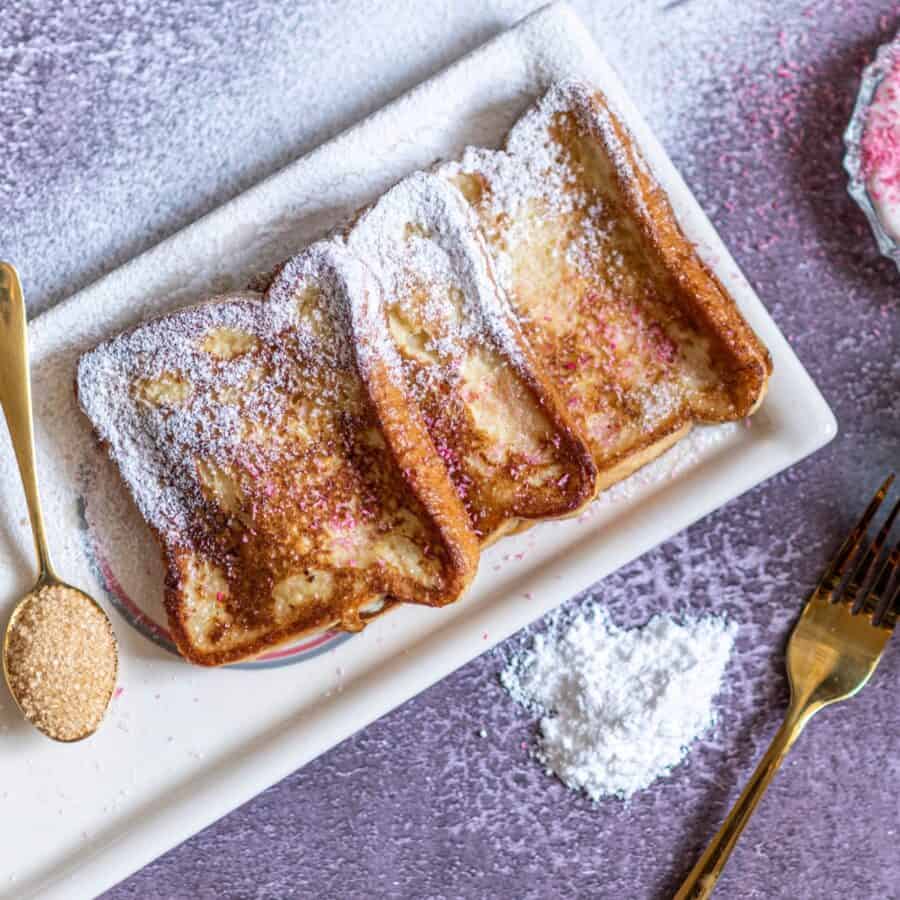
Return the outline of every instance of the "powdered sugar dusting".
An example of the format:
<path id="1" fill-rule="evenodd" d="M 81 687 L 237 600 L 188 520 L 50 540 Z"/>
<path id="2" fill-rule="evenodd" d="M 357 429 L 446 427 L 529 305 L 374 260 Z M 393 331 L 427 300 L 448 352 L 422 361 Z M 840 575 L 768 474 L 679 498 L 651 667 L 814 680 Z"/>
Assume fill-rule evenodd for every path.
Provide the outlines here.
<path id="1" fill-rule="evenodd" d="M 597 233 L 593 225 L 602 203 L 598 197 L 588 198 L 579 187 L 578 175 L 552 135 L 557 116 L 571 114 L 573 110 L 590 106 L 590 96 L 583 84 L 565 79 L 552 85 L 516 123 L 506 139 L 504 151 L 468 146 L 459 161 L 448 162 L 438 170 L 445 178 L 452 179 L 458 175 L 477 175 L 486 179 L 491 189 L 484 200 L 492 219 L 482 219 L 482 225 L 488 233 L 500 278 L 507 291 L 513 287 L 510 258 L 501 246 L 513 247 L 524 237 L 529 225 L 527 213 L 532 205 L 539 204 L 547 215 L 561 215 L 573 212 L 587 202 L 591 216 L 583 222 L 584 227 L 566 249 L 567 256 L 576 267 L 586 268 L 591 255 L 598 252 L 603 235 Z"/>
<path id="2" fill-rule="evenodd" d="M 522 366 L 518 344 L 512 334 L 512 314 L 497 283 L 489 251 L 480 235 L 476 218 L 457 191 L 439 177 L 419 171 L 389 190 L 354 226 L 347 237 L 347 246 L 377 272 L 386 298 L 401 300 L 421 290 L 423 319 L 436 324 L 438 334 L 431 337 L 424 348 L 459 364 L 467 345 L 500 345 L 506 355 Z"/>
<path id="3" fill-rule="evenodd" d="M 557 115 L 571 112 L 572 93 L 579 89 L 574 82 L 562 82 L 552 87 L 518 120 L 507 138 L 504 152 L 496 152 L 474 147 L 467 147 L 459 163 L 448 163 L 443 172 L 450 178 L 458 172 L 469 174 L 482 173 L 491 184 L 490 207 L 495 215 L 503 215 L 513 220 L 521 216 L 531 202 L 542 199 L 556 212 L 569 212 L 576 206 L 571 191 L 577 187 L 577 176 L 562 156 L 559 145 L 552 139 L 551 129 Z"/>
<path id="4" fill-rule="evenodd" d="M 316 377 L 324 366 L 336 372 L 349 370 L 354 362 L 344 278 L 354 278 L 351 262 L 339 276 L 333 257 L 336 248 L 318 244 L 286 265 L 266 297 L 248 292 L 224 296 L 145 323 L 101 345 L 80 358 L 77 377 L 79 401 L 116 462 L 143 516 L 151 526 L 165 534 L 187 534 L 192 514 L 204 502 L 196 463 L 199 459 L 226 465 L 254 429 L 272 430 L 283 417 L 290 397 L 300 392 L 305 379 L 319 382 L 319 403 L 336 405 L 337 399 L 322 394 L 324 381 Z M 204 338 L 214 333 L 235 334 L 249 344 L 225 360 L 204 346 Z M 321 292 L 320 309 L 303 316 L 292 293 L 303 280 L 314 284 Z"/>
<path id="5" fill-rule="evenodd" d="M 318 352 L 333 361 L 337 368 L 349 369 L 356 363 L 364 373 L 369 371 L 375 359 L 399 379 L 400 361 L 392 344 L 385 335 L 378 290 L 368 269 L 352 254 L 345 252 L 337 240 L 318 242 L 287 261 L 279 270 L 266 291 L 267 300 L 282 306 L 293 303 L 304 284 L 314 284 L 323 287 L 325 305 L 320 308 L 320 313 L 326 313 L 330 320 L 325 326 L 335 326 L 334 332 L 328 327 L 319 330 L 317 338 L 326 342 Z"/>
<path id="6" fill-rule="evenodd" d="M 532 222 L 535 201 L 549 218 L 587 208 L 576 239 L 564 243 L 566 255 L 576 254 L 588 269 L 599 250 L 594 218 L 600 214 L 603 198 L 584 187 L 554 132 L 559 115 L 578 117 L 600 129 L 614 168 L 630 165 L 608 112 L 596 103 L 588 86 L 565 80 L 553 86 L 512 128 L 505 151 L 468 150 L 461 163 L 444 166 L 442 176 L 417 172 L 391 189 L 345 233 L 284 265 L 262 304 L 250 296 L 206 304 L 126 333 L 86 356 L 78 369 L 82 401 L 103 440 L 107 441 L 147 520 L 161 531 L 185 531 L 187 511 L 202 502 L 197 473 L 190 460 L 225 460 L 257 422 L 264 428 L 281 419 L 285 400 L 293 391 L 290 361 L 274 359 L 270 376 L 253 378 L 258 364 L 252 352 L 223 367 L 197 343 L 197 336 L 215 328 L 231 329 L 248 337 L 275 337 L 292 329 L 302 365 L 351 368 L 355 351 L 364 369 L 376 355 L 393 379 L 403 378 L 436 397 L 435 377 L 448 386 L 457 381 L 479 347 L 526 373 L 518 327 L 472 209 L 446 178 L 478 171 L 473 167 L 483 163 L 497 180 L 487 197 L 492 213 L 485 227 L 504 230 L 491 236 L 493 247 L 516 244 L 515 230 Z M 599 305 L 588 290 L 582 316 L 603 305 L 596 341 L 615 347 L 627 338 L 603 316 L 619 315 L 631 332 L 623 368 L 634 365 L 634 353 L 669 371 L 677 353 L 660 324 L 646 321 L 638 305 L 611 297 Z M 650 423 L 666 420 L 681 402 L 681 387 L 670 378 L 653 378 L 650 391 L 632 390 L 642 398 L 643 418 Z M 387 310 L 379 308 L 379 297 L 402 308 L 408 340 L 423 343 L 417 353 L 436 365 L 405 370 L 390 335 Z M 606 448 L 629 438 L 611 413 L 598 408 L 584 423 L 592 444 Z M 298 283 L 326 272 L 326 306 L 304 311 L 295 304 Z M 175 377 L 176 403 L 143 404 L 133 397 L 138 381 L 160 382 Z M 552 463 L 541 444 L 533 442 L 522 459 L 527 465 Z M 457 468 L 455 440 L 435 441 L 450 471 Z M 367 267 L 375 273 L 381 292 L 369 290 L 362 273 Z M 464 499 L 474 478 L 471 472 L 457 486 Z M 610 272 L 625 265 L 612 246 Z M 141 458 L 147 459 L 152 477 L 140 478 Z M 221 403 L 220 394 L 232 391 L 241 401 Z M 577 389 L 567 395 L 567 406 L 581 404 Z M 344 266 L 329 264 L 335 253 L 346 257 Z M 498 446 L 494 462 L 503 462 L 508 450 Z M 561 470 L 547 474 L 563 489 Z M 595 360 L 587 356 L 576 364 L 591 367 Z M 569 377 L 570 364 L 563 362 L 563 382 Z M 534 310 L 526 310 L 522 318 L 534 320 Z M 275 354 L 286 352 L 277 340 Z"/>
<path id="7" fill-rule="evenodd" d="M 641 628 L 622 630 L 614 624 L 603 607 L 591 604 L 567 623 L 554 616 L 547 632 L 536 635 L 531 648 L 518 655 L 501 674 L 501 681 L 516 702 L 541 714 L 538 759 L 570 788 L 583 791 L 594 801 L 610 796 L 627 799 L 668 774 L 684 760 L 692 744 L 712 728 L 716 720 L 715 702 L 734 643 L 736 626 L 714 616 L 680 621 L 668 615 L 658 615 Z"/>
<path id="8" fill-rule="evenodd" d="M 111 340 L 82 357 L 78 369 L 78 399 L 100 437 L 108 446 L 144 518 L 160 532 L 187 531 L 190 508 L 199 504 L 201 495 L 197 478 L 188 462 L 199 456 L 221 456 L 240 442 L 240 409 L 234 404 L 206 404 L 207 414 L 197 418 L 188 405 L 143 405 L 133 398 L 138 379 L 161 380 L 179 373 L 187 390 L 244 389 L 251 365 L 248 357 L 221 369 L 214 358 L 198 348 L 198 336 L 215 327 L 235 328 L 258 336 L 275 325 L 285 312 L 276 305 L 262 304 L 260 295 L 247 293 L 222 298 L 147 324 Z M 247 409 L 260 418 L 278 415 L 266 386 L 249 393 Z"/>

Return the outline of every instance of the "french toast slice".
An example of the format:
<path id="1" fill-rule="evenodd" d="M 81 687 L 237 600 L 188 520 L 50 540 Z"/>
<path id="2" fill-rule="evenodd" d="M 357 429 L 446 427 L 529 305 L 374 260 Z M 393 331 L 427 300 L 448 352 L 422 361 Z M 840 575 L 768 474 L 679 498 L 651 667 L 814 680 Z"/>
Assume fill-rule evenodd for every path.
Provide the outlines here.
<path id="1" fill-rule="evenodd" d="M 643 160 L 628 131 L 614 115 L 602 94 L 578 82 L 558 82 L 513 126 L 501 151 L 468 148 L 460 161 L 442 164 L 437 172 L 457 186 L 476 211 L 495 260 L 497 271 L 529 340 L 591 448 L 602 489 L 623 478 L 670 446 L 696 422 L 721 422 L 751 415 L 763 398 L 771 368 L 769 354 L 742 317 L 733 300 L 683 234 L 666 197 Z"/>
<path id="2" fill-rule="evenodd" d="M 100 345 L 79 359 L 77 396 L 161 545 L 167 572 L 165 602 L 172 633 L 180 652 L 193 663 L 216 665 L 251 656 L 282 642 L 333 625 L 355 631 L 384 604 L 402 600 L 439 606 L 456 600 L 474 574 L 479 549 L 465 512 L 439 460 L 430 452 L 427 431 L 389 375 L 398 366 L 383 349 L 373 353 L 364 337 L 366 309 L 378 287 L 367 270 L 338 244 L 321 242 L 283 265 L 264 297 L 251 293 L 225 296 L 147 322 Z"/>
<path id="3" fill-rule="evenodd" d="M 561 402 L 530 351 L 506 299 L 495 280 L 490 255 L 473 214 L 457 190 L 436 175 L 419 172 L 401 181 L 359 216 L 346 235 L 347 247 L 378 275 L 384 307 L 374 325 L 400 354 L 408 398 L 420 409 L 438 455 L 443 460 L 483 545 L 518 527 L 521 521 L 564 516 L 576 512 L 595 495 L 596 472 L 588 448 L 568 420 Z"/>

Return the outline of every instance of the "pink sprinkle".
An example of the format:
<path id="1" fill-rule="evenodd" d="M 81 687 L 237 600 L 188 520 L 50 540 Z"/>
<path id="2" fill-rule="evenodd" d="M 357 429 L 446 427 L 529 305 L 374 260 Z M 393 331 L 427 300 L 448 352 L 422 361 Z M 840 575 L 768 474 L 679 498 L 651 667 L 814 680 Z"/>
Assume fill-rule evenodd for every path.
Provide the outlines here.
<path id="1" fill-rule="evenodd" d="M 220 591 L 216 593 L 216 600 L 218 603 L 222 603 L 224 599 L 224 593 Z"/>
<path id="2" fill-rule="evenodd" d="M 648 330 L 649 339 L 658 361 L 665 364 L 670 364 L 674 361 L 676 354 L 676 347 L 674 343 L 658 323 L 653 323 Z"/>
<path id="3" fill-rule="evenodd" d="M 124 688 L 120 686 L 115 689 L 113 697 L 114 699 L 118 699 L 124 692 Z"/>
<path id="4" fill-rule="evenodd" d="M 488 639 L 488 633 L 486 630 L 483 634 L 483 639 L 486 640 Z"/>

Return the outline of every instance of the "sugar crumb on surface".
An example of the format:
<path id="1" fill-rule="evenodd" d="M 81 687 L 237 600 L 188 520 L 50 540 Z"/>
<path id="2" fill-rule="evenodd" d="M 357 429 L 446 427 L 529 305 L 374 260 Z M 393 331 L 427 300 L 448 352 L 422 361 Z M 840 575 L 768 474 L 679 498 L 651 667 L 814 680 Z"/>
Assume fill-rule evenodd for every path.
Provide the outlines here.
<path id="1" fill-rule="evenodd" d="M 717 716 L 714 704 L 733 646 L 737 626 L 715 616 L 679 620 L 667 614 L 657 615 L 642 627 L 626 630 L 615 626 L 604 607 L 592 604 L 567 621 L 552 615 L 548 631 L 535 635 L 531 648 L 517 654 L 501 674 L 501 682 L 516 702 L 540 715 L 540 738 L 536 758 L 571 789 L 584 791 L 594 801 L 610 795 L 626 799 L 667 775 L 685 759 L 691 745 L 714 726 Z"/>

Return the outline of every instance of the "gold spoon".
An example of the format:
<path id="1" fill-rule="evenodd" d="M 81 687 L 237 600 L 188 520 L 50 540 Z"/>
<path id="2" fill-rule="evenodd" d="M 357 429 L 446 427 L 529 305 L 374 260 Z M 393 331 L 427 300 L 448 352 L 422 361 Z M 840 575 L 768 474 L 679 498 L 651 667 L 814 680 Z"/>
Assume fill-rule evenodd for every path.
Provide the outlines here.
<path id="1" fill-rule="evenodd" d="M 48 549 L 37 483 L 27 342 L 26 312 L 19 278 L 14 266 L 0 261 L 0 404 L 3 408 L 23 485 L 40 571 L 35 587 L 19 601 L 10 618 L 3 643 L 3 669 L 11 692 L 21 711 L 39 730 L 55 740 L 70 742 L 83 739 L 96 732 L 114 692 L 118 665 L 117 644 L 107 614 L 91 597 L 61 580 L 54 571 Z"/>

